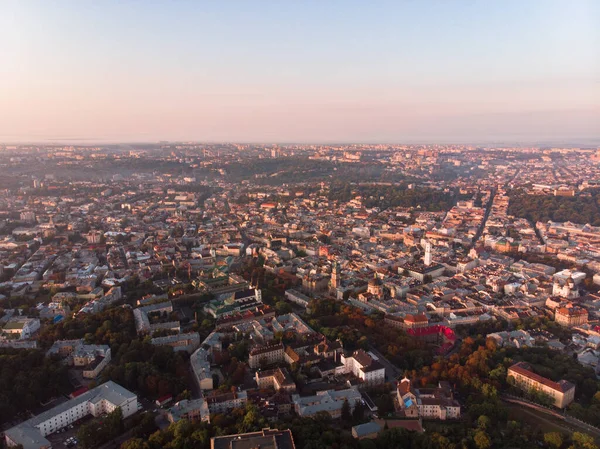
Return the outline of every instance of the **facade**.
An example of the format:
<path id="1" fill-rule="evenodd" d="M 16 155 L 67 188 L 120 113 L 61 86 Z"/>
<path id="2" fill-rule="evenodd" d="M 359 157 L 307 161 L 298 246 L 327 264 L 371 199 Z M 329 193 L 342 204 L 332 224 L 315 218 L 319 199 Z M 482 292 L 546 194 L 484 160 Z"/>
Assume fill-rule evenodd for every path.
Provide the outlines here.
<path id="1" fill-rule="evenodd" d="M 330 283 L 330 291 L 334 292 L 341 286 L 340 268 L 337 262 L 334 262 L 332 267 Z"/>
<path id="2" fill-rule="evenodd" d="M 212 354 L 213 350 L 219 351 L 222 349 L 221 340 L 222 334 L 213 331 L 202 343 L 201 347 L 196 350 L 190 357 L 190 363 L 194 374 L 194 378 L 200 390 L 212 390 L 214 386 L 213 381 L 210 358 Z"/>
<path id="3" fill-rule="evenodd" d="M 180 327 L 179 322 L 174 321 L 155 323 L 151 323 L 149 316 L 151 314 L 169 314 L 173 312 L 173 306 L 170 300 L 165 302 L 152 304 L 134 309 L 134 315 L 136 327 L 138 334 L 151 334 L 156 331 L 162 329 L 170 329 L 179 331 Z"/>
<path id="4" fill-rule="evenodd" d="M 109 381 L 45 412 L 6 431 L 4 436 L 8 447 L 22 445 L 24 449 L 31 449 L 50 448 L 51 444 L 45 437 L 89 415 L 96 417 L 105 413 L 109 413 L 120 407 L 124 418 L 131 416 L 138 411 L 137 396 L 114 382 Z"/>
<path id="5" fill-rule="evenodd" d="M 14 318 L 8 321 L 8 323 L 3 327 L 2 332 L 7 335 L 19 339 L 28 339 L 36 332 L 40 329 L 40 320 L 36 318 L 25 318 L 17 317 L 19 318 Z"/>
<path id="6" fill-rule="evenodd" d="M 172 346 L 174 351 L 185 351 L 191 354 L 199 346 L 200 342 L 199 338 L 199 334 L 195 332 L 186 333 L 154 338 L 151 341 L 152 344 L 158 346 Z"/>
<path id="7" fill-rule="evenodd" d="M 255 375 L 255 379 L 259 389 L 272 388 L 276 391 L 282 390 L 288 392 L 293 392 L 296 390 L 296 386 L 291 376 L 286 368 L 276 368 L 276 369 L 264 371 L 257 371 Z"/>
<path id="8" fill-rule="evenodd" d="M 565 380 L 555 382 L 541 376 L 533 372 L 528 364 L 524 362 L 520 362 L 511 366 L 508 370 L 507 379 L 512 378 L 517 386 L 524 390 L 530 390 L 532 389 L 540 391 L 551 397 L 554 401 L 554 405 L 558 408 L 564 408 L 574 401 L 575 387 L 576 386 Z"/>
<path id="9" fill-rule="evenodd" d="M 351 373 L 368 385 L 374 385 L 383 384 L 385 381 L 385 369 L 381 364 L 365 351 L 361 349 L 359 349 L 350 356 L 347 357 L 343 355 L 341 357 L 341 363 L 345 366 L 346 372 Z"/>
<path id="10" fill-rule="evenodd" d="M 262 362 L 269 365 L 285 361 L 284 360 L 284 346 L 281 342 L 277 344 L 257 347 L 251 350 L 249 356 L 249 364 L 250 368 L 255 369 L 259 368 Z"/>
<path id="11" fill-rule="evenodd" d="M 82 345 L 77 348 L 73 354 L 73 362 L 74 366 L 83 368 L 83 372 L 82 374 L 84 378 L 95 379 L 110 362 L 111 360 L 111 348 L 107 345 Z"/>
<path id="12" fill-rule="evenodd" d="M 292 399 L 296 413 L 301 417 L 311 417 L 320 412 L 328 412 L 332 418 L 339 418 L 341 415 L 341 411 L 344 401 L 347 400 L 352 408 L 359 402 L 362 401 L 362 396 L 358 390 L 351 388 L 343 390 L 333 390 L 319 391 L 316 395 L 305 397 L 301 397 L 297 394 L 292 396 Z"/>
<path id="13" fill-rule="evenodd" d="M 237 392 L 232 392 L 220 394 L 215 394 L 205 397 L 205 401 L 207 402 L 209 411 L 213 414 L 226 413 L 236 408 L 240 408 L 244 407 L 248 399 L 246 390 Z"/>
<path id="14" fill-rule="evenodd" d="M 585 309 L 578 307 L 562 307 L 556 309 L 555 314 L 555 321 L 559 324 L 566 327 L 572 327 L 587 324 L 588 320 L 588 313 Z"/>
<path id="15" fill-rule="evenodd" d="M 310 302 L 310 298 L 303 294 L 293 289 L 285 290 L 285 295 L 286 299 L 302 307 L 307 308 Z"/>
<path id="16" fill-rule="evenodd" d="M 398 403 L 405 417 L 442 420 L 453 419 L 458 419 L 461 415 L 461 408 L 459 403 L 454 398 L 449 382 L 440 382 L 437 388 L 427 388 L 413 389 L 409 379 L 405 378 L 398 383 L 397 392 L 397 397 Z"/>
<path id="17" fill-rule="evenodd" d="M 207 402 L 202 398 L 198 399 L 192 400 L 183 400 L 177 403 L 167 411 L 167 419 L 172 423 L 174 423 L 184 419 L 194 422 L 200 421 L 210 423 L 210 413 Z"/>
<path id="18" fill-rule="evenodd" d="M 429 326 L 429 320 L 425 314 L 407 314 L 403 317 L 391 315 L 386 315 L 384 319 L 385 323 L 390 325 L 396 327 L 400 328 L 404 330 L 421 328 L 425 328 Z"/>

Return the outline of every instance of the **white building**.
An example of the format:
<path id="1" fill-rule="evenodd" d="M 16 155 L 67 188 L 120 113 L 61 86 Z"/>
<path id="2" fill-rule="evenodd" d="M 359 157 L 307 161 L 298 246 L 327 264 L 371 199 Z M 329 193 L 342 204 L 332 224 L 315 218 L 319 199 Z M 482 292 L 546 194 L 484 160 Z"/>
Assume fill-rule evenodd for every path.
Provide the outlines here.
<path id="1" fill-rule="evenodd" d="M 214 385 L 212 375 L 210 358 L 213 350 L 219 351 L 222 349 L 221 340 L 222 334 L 213 331 L 202 343 L 199 349 L 196 350 L 190 357 L 190 362 L 195 380 L 201 390 L 212 390 Z"/>
<path id="2" fill-rule="evenodd" d="M 369 385 L 375 385 L 385 383 L 385 368 L 375 359 L 369 354 L 360 348 L 350 356 L 347 357 L 342 354 L 340 362 L 345 366 L 346 372 L 351 373 L 364 382 Z"/>
<path id="3" fill-rule="evenodd" d="M 341 411 L 344 401 L 347 400 L 352 409 L 362 398 L 360 392 L 353 388 L 337 391 L 333 390 L 319 391 L 315 396 L 301 397 L 297 394 L 292 396 L 292 400 L 297 414 L 301 417 L 311 417 L 322 411 L 329 413 L 333 418 L 337 418 L 341 416 Z"/>
<path id="4" fill-rule="evenodd" d="M 51 448 L 51 443 L 45 437 L 89 415 L 96 417 L 105 413 L 109 413 L 120 407 L 124 418 L 131 416 L 138 410 L 137 396 L 133 393 L 113 382 L 109 381 L 45 412 L 6 431 L 5 440 L 8 447 L 22 445 L 24 449 L 32 449 Z"/>
<path id="5" fill-rule="evenodd" d="M 5 326 L 3 327 L 2 332 L 10 336 L 15 336 L 19 339 L 28 339 L 36 332 L 40 329 L 40 320 L 36 318 L 28 318 L 19 317 L 15 318 L 11 318 Z"/>

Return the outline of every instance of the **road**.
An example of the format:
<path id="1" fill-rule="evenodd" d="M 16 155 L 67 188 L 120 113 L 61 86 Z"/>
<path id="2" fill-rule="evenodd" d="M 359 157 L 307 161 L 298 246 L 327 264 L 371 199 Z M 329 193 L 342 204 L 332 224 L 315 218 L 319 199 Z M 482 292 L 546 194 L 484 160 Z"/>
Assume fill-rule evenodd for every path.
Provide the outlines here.
<path id="1" fill-rule="evenodd" d="M 486 206 L 486 210 L 480 226 L 472 240 L 472 247 L 476 246 L 476 245 L 484 230 L 491 211 L 494 199 L 497 191 L 496 189 L 492 189 L 489 200 Z"/>
<path id="2" fill-rule="evenodd" d="M 591 435 L 598 440 L 600 439 L 600 430 L 588 424 L 578 420 L 568 415 L 534 404 L 504 395 L 501 400 L 509 403 L 513 406 L 517 406 L 548 425 L 561 428 L 565 428 L 571 431 L 583 431 Z M 545 414 L 548 418 L 544 418 Z"/>
<path id="3" fill-rule="evenodd" d="M 386 381 L 392 382 L 396 380 L 403 374 L 402 370 L 401 370 L 394 365 L 387 359 L 373 346 L 369 343 L 369 349 L 374 355 L 378 357 L 380 363 L 384 366 L 386 374 Z"/>

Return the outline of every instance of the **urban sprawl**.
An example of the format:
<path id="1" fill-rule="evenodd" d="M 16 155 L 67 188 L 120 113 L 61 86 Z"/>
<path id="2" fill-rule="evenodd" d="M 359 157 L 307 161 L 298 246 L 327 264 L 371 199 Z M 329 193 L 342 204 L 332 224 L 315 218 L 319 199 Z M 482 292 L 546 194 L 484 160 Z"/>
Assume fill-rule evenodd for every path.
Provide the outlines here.
<path id="1" fill-rule="evenodd" d="M 71 447 L 140 449 L 179 448 L 326 448 L 419 447 L 472 448 L 509 447 L 592 448 L 600 432 L 600 150 L 590 148 L 484 147 L 455 145 L 272 145 L 173 143 L 89 146 L 37 145 L 0 145 L 0 398 L 0 427 L 6 446 L 33 449 Z"/>

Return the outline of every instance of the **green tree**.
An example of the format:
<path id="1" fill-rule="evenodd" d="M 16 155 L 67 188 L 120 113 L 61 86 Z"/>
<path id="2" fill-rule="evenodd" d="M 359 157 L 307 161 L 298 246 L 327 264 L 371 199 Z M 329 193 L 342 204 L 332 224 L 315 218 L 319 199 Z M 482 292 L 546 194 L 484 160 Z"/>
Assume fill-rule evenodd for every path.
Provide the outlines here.
<path id="1" fill-rule="evenodd" d="M 350 425 L 351 423 L 352 418 L 351 407 L 347 399 L 345 399 L 342 405 L 341 412 L 341 419 L 343 424 L 346 425 Z"/>
<path id="2" fill-rule="evenodd" d="M 486 432 L 482 430 L 477 430 L 474 435 L 474 441 L 477 448 L 478 449 L 489 449 L 491 446 L 491 442 L 490 438 Z"/>
<path id="3" fill-rule="evenodd" d="M 555 449 L 559 449 L 562 445 L 563 443 L 563 439 L 562 435 L 558 432 L 549 432 L 544 434 L 544 442 L 551 447 Z"/>
<path id="4" fill-rule="evenodd" d="M 352 412 L 352 417 L 354 424 L 358 424 L 362 423 L 364 419 L 365 407 L 361 400 L 355 404 L 355 405 Z"/>
<path id="5" fill-rule="evenodd" d="M 148 442 L 141 438 L 134 438 L 128 440 L 121 444 L 120 449 L 150 449 L 150 446 Z"/>
<path id="6" fill-rule="evenodd" d="M 574 432 L 572 436 L 572 440 L 573 444 L 571 445 L 569 449 L 599 449 L 595 442 L 592 436 L 579 432 Z"/>

